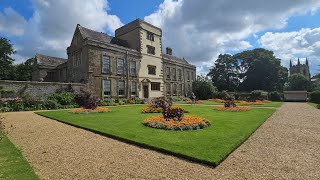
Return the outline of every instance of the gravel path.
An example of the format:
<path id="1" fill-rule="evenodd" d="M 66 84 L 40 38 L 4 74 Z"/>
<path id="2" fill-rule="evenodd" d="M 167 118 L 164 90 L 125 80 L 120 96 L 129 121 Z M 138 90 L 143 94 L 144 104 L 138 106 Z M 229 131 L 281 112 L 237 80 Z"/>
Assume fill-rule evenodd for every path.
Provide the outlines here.
<path id="1" fill-rule="evenodd" d="M 241 146 L 235 151 L 221 164 L 217 168 L 212 168 L 145 149 L 130 145 L 83 130 L 79 129 L 36 115 L 31 112 L 6 113 L 1 115 L 5 117 L 6 126 L 12 125 L 16 128 L 9 133 L 9 138 L 19 147 L 23 150 L 23 154 L 32 165 L 39 176 L 45 179 L 320 179 L 320 111 L 304 103 L 286 103 L 268 120 Z"/>

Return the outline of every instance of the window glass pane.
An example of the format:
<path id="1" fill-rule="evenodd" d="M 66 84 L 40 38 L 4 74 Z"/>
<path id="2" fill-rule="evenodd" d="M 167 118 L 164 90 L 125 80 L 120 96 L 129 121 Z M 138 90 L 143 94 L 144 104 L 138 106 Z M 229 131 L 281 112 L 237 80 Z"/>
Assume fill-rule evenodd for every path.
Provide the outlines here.
<path id="1" fill-rule="evenodd" d="M 148 65 L 148 74 L 155 75 L 156 75 L 156 66 Z"/>
<path id="2" fill-rule="evenodd" d="M 154 82 L 152 82 L 151 85 L 151 90 L 158 91 L 160 91 L 160 83 Z"/>
<path id="3" fill-rule="evenodd" d="M 170 95 L 171 93 L 170 83 L 167 83 L 166 87 L 167 93 L 167 95 Z"/>
<path id="4" fill-rule="evenodd" d="M 104 96 L 110 96 L 111 94 L 111 81 L 109 80 L 103 80 L 103 84 Z"/>
<path id="5" fill-rule="evenodd" d="M 110 73 L 110 57 L 108 56 L 103 56 L 102 59 L 102 73 Z"/>
<path id="6" fill-rule="evenodd" d="M 130 64 L 130 72 L 131 76 L 136 76 L 136 62 L 135 61 L 131 61 Z"/>
<path id="7" fill-rule="evenodd" d="M 118 59 L 117 62 L 117 74 L 124 74 L 124 60 L 122 59 Z"/>
<path id="8" fill-rule="evenodd" d="M 170 79 L 170 67 L 167 67 L 166 69 L 167 79 Z"/>
<path id="9" fill-rule="evenodd" d="M 173 68 L 172 70 L 173 80 L 176 80 L 176 68 Z"/>
<path id="10" fill-rule="evenodd" d="M 131 95 L 135 95 L 134 96 L 136 95 L 136 90 L 137 88 L 136 83 L 137 82 L 133 81 L 131 83 Z"/>
<path id="11" fill-rule="evenodd" d="M 119 81 L 118 82 L 118 95 L 121 96 L 125 95 L 125 81 L 121 81 L 123 80 Z"/>

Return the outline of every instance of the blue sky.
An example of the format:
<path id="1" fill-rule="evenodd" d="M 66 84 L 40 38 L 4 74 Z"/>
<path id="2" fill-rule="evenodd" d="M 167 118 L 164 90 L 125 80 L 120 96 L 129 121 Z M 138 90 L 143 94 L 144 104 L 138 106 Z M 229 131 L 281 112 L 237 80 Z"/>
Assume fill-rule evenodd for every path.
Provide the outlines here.
<path id="1" fill-rule="evenodd" d="M 14 57 L 18 63 L 38 53 L 42 53 L 54 56 L 66 57 L 66 48 L 70 43 L 76 23 L 92 29 L 105 32 L 112 35 L 115 29 L 135 19 L 140 18 L 163 29 L 163 45 L 172 47 L 175 55 L 186 58 L 192 63 L 197 65 L 198 73 L 206 73 L 220 53 L 229 53 L 233 54 L 244 50 L 262 47 L 274 51 L 276 56 L 282 59 L 282 64 L 287 67 L 290 59 L 295 61 L 298 57 L 303 58 L 308 57 L 311 67 L 311 74 L 320 73 L 320 50 L 320 4 L 319 0 L 299 1 L 283 0 L 279 2 L 275 0 L 270 0 L 266 5 L 263 0 L 237 2 L 230 0 L 219 0 L 213 1 L 205 0 L 201 2 L 188 0 L 107 0 L 94 0 L 90 1 L 74 0 L 67 1 L 59 0 L 0 0 L 0 36 L 9 38 L 18 52 Z"/>

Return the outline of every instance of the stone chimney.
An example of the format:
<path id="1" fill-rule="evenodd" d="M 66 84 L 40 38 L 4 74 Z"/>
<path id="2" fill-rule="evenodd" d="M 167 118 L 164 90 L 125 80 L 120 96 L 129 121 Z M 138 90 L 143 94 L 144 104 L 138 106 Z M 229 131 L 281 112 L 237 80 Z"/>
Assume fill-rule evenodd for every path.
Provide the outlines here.
<path id="1" fill-rule="evenodd" d="M 169 47 L 167 47 L 166 50 L 166 54 L 171 55 L 172 55 L 172 49 Z"/>

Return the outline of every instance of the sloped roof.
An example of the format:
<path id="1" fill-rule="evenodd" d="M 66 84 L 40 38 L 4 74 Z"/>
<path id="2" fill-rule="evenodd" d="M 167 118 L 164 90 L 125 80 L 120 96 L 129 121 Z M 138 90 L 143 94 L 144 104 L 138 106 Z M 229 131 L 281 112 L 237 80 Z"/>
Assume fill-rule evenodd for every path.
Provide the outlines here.
<path id="1" fill-rule="evenodd" d="M 171 55 L 166 54 L 162 54 L 163 58 L 173 61 L 185 64 L 189 64 L 183 57 L 181 60 L 181 58 Z"/>
<path id="2" fill-rule="evenodd" d="M 84 39 L 87 38 L 98 41 L 104 43 L 106 43 L 118 45 L 123 47 L 130 48 L 128 42 L 124 40 L 114 37 L 102 32 L 98 32 L 81 26 L 81 25 L 77 24 L 79 25 L 77 25 Z"/>
<path id="3" fill-rule="evenodd" d="M 55 67 L 59 65 L 67 62 L 67 59 L 56 57 L 49 56 L 40 54 L 36 54 L 36 60 L 38 65 L 48 66 L 52 66 Z"/>

